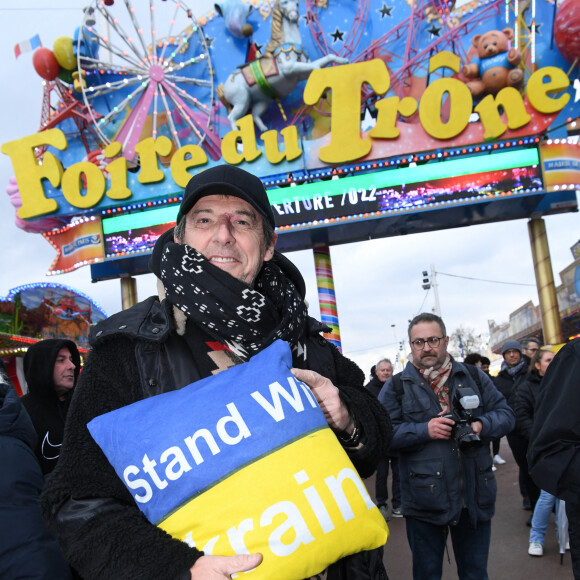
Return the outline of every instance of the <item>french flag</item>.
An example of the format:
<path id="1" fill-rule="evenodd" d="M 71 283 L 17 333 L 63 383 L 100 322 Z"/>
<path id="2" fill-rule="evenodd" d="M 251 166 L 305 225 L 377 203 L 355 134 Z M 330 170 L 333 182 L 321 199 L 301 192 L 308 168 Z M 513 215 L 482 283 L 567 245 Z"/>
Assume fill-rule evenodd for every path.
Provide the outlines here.
<path id="1" fill-rule="evenodd" d="M 30 40 L 23 41 L 15 45 L 14 51 L 16 59 L 24 52 L 32 51 L 42 46 L 40 38 L 37 33 L 36 35 L 29 39 Z"/>

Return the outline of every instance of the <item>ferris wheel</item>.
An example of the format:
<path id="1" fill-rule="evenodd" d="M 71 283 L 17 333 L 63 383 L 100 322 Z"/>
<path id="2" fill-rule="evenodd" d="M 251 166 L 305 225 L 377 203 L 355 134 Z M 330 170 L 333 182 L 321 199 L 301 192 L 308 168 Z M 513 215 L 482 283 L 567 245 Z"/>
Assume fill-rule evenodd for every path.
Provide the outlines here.
<path id="1" fill-rule="evenodd" d="M 94 0 L 85 10 L 82 25 L 75 35 L 74 42 L 78 68 L 75 89 L 81 92 L 94 126 L 105 146 L 113 141 L 121 143 L 123 156 L 132 162 L 137 160 L 136 145 L 145 138 L 165 136 L 170 139 L 173 151 L 185 145 L 200 145 L 214 160 L 220 157 L 220 140 L 213 122 L 214 100 L 213 71 L 206 38 L 193 13 L 182 0 Z"/>

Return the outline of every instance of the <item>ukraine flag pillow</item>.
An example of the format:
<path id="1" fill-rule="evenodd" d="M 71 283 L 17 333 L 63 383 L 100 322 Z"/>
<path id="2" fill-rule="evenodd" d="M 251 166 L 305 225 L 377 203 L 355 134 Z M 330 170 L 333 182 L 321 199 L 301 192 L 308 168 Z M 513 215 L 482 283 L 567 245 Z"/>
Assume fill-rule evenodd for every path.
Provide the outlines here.
<path id="1" fill-rule="evenodd" d="M 229 555 L 260 552 L 264 559 L 256 569 L 243 574 L 250 579 L 300 580 L 319 573 L 344 556 L 382 546 L 388 538 L 388 528 L 347 455 L 328 426 L 324 416 L 309 388 L 291 374 L 291 350 L 286 342 L 277 341 L 249 361 L 175 391 L 162 394 L 97 417 L 87 425 L 90 432 L 148 519 L 172 535 L 209 555 Z"/>

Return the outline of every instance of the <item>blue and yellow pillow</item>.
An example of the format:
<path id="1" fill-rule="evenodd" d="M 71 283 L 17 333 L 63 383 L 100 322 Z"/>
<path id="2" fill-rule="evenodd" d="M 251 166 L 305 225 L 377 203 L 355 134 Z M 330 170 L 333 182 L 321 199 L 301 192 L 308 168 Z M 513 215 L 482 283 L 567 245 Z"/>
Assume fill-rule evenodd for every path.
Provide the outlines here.
<path id="1" fill-rule="evenodd" d="M 153 397 L 97 417 L 87 427 L 148 519 L 175 537 L 201 550 L 207 555 L 228 555 L 259 552 L 263 554 L 263 564 L 246 574 L 253 579 L 302 579 L 318 573 L 343 556 L 382 546 L 388 538 L 388 528 L 347 455 L 328 426 L 324 416 L 310 390 L 291 374 L 291 352 L 286 342 L 278 341 L 247 362 L 178 390 Z"/>

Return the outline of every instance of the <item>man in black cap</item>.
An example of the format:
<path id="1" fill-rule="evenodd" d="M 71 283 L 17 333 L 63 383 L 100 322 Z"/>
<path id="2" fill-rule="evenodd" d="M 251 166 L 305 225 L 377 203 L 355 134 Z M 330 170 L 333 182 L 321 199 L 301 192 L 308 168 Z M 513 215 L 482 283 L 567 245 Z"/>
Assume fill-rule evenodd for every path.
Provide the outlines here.
<path id="1" fill-rule="evenodd" d="M 71 411 L 61 462 L 43 498 L 44 513 L 69 559 L 85 580 L 108 578 L 173 579 L 219 579 L 252 569 L 262 561 L 259 553 L 229 557 L 210 556 L 175 539 L 145 519 L 126 488 L 91 437 L 86 426 L 94 417 L 153 395 L 177 389 L 248 360 L 278 339 L 289 342 L 295 376 L 311 388 L 326 416 L 327 421 L 363 478 L 371 474 L 391 441 L 391 421 L 376 399 L 363 388 L 364 373 L 319 334 L 326 327 L 307 315 L 304 280 L 291 262 L 275 250 L 274 216 L 261 180 L 234 166 L 221 165 L 206 170 L 189 180 L 177 218 L 177 225 L 158 238 L 149 266 L 159 280 L 159 294 L 99 324 L 90 337 L 92 346 Z M 380 550 L 347 557 L 328 568 L 328 578 L 352 578 L 350 570 L 364 569 L 367 578 L 384 578 Z M 200 518 L 211 518 L 213 514 L 203 513 Z"/>
<path id="2" fill-rule="evenodd" d="M 51 473 L 56 466 L 59 456 L 64 434 L 65 422 L 70 402 L 80 371 L 80 354 L 74 342 L 64 339 L 46 339 L 31 345 L 26 352 L 23 363 L 24 374 L 29 392 L 22 397 L 22 402 L 33 422 L 38 438 L 35 451 L 44 475 Z"/>

